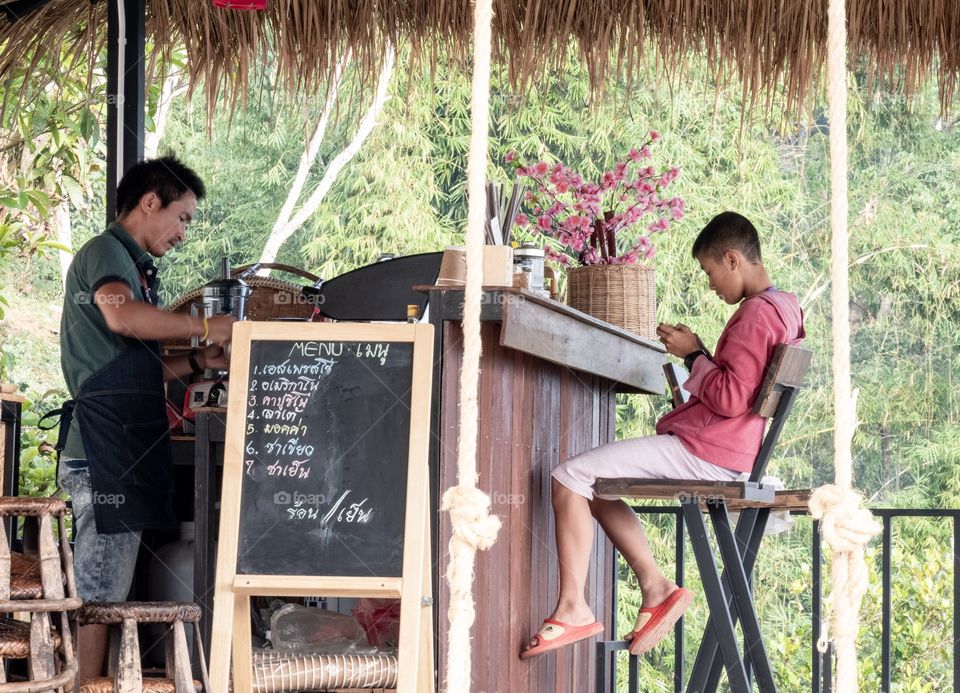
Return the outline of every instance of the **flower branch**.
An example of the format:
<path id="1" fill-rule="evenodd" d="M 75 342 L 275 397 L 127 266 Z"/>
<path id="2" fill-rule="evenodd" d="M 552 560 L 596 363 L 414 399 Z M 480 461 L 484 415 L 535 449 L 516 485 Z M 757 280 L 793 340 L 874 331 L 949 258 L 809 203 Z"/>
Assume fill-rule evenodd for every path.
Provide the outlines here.
<path id="1" fill-rule="evenodd" d="M 578 174 L 560 163 L 550 164 L 542 160 L 526 167 L 512 151 L 505 160 L 513 165 L 518 176 L 531 178 L 534 187 L 525 194 L 524 202 L 530 204 L 533 218 L 521 213 L 516 216 L 516 224 L 546 238 L 545 253 L 548 258 L 566 266 L 574 264 L 635 264 L 641 257 L 652 259 L 656 250 L 650 236 L 667 230 L 672 222 L 683 218 L 684 204 L 681 197 L 665 198 L 663 194 L 680 173 L 675 166 L 658 173 L 651 165 L 639 165 L 651 156 L 651 146 L 660 136 L 653 130 L 643 147 L 631 149 L 626 158 L 601 175 L 599 182 L 587 182 Z M 646 219 L 646 233 L 626 242 L 621 235 L 628 228 Z"/>

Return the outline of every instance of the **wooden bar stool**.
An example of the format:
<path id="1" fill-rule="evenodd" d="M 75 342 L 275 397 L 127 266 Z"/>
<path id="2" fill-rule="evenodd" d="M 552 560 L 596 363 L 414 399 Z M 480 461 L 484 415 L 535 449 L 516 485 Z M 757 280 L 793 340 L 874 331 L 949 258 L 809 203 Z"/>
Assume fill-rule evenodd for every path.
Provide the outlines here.
<path id="1" fill-rule="evenodd" d="M 15 612 L 29 614 L 29 621 L 0 618 L 0 659 L 28 659 L 28 681 L 7 683 L 5 667 L 0 666 L 0 693 L 69 690 L 78 672 L 69 617 L 82 604 L 76 593 L 72 555 L 64 523 L 67 507 L 64 501 L 54 498 L 0 497 L 0 516 L 6 525 L 24 518 L 24 534 L 34 539 L 30 552 L 12 552 L 6 529 L 0 532 L 0 613 L 10 614 Z M 55 523 L 59 537 L 54 532 Z"/>
<path id="2" fill-rule="evenodd" d="M 200 607 L 191 603 L 165 602 L 115 602 L 111 603 L 87 603 L 78 611 L 77 618 L 80 626 L 100 624 L 110 626 L 110 642 L 108 660 L 108 676 L 81 680 L 79 693 L 192 693 L 210 690 L 199 628 Z M 169 628 L 165 638 L 166 654 L 165 677 L 143 677 L 137 627 L 141 623 L 169 624 Z M 200 661 L 201 682 L 193 680 L 189 648 L 187 644 L 184 623 L 193 623 L 196 648 Z"/>
<path id="3" fill-rule="evenodd" d="M 753 673 L 761 693 L 776 693 L 776 687 L 753 602 L 752 579 L 755 561 L 771 511 L 805 508 L 809 497 L 809 490 L 777 491 L 763 484 L 763 475 L 783 426 L 801 387 L 812 358 L 812 351 L 780 344 L 775 351 L 754 406 L 754 413 L 771 420 L 748 480 L 725 482 L 659 479 L 597 479 L 593 488 L 598 494 L 643 499 L 678 499 L 680 504 L 703 584 L 710 615 L 687 687 L 688 693 L 713 693 L 725 668 L 730 689 L 734 693 L 751 693 Z M 721 575 L 702 512 L 709 515 L 725 570 Z M 735 628 L 739 620 L 743 636 L 744 654 L 739 652 Z M 727 510 L 740 510 L 740 517 L 734 530 Z"/>

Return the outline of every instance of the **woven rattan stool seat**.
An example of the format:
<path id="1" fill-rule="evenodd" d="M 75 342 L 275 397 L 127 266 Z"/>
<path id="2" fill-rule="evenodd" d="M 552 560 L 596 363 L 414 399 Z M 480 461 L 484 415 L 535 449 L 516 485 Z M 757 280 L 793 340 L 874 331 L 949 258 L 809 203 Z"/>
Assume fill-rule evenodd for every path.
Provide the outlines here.
<path id="1" fill-rule="evenodd" d="M 26 659 L 30 653 L 30 623 L 7 618 L 0 618 L 0 657 L 12 659 Z M 59 649 L 61 640 L 59 634 L 52 630 L 53 646 Z"/>
<path id="2" fill-rule="evenodd" d="M 17 528 L 15 540 L 26 548 L 24 553 L 12 551 L 13 545 L 6 532 L 0 532 L 0 612 L 28 615 L 28 622 L 0 618 L 0 660 L 26 659 L 28 681 L 6 682 L 6 666 L 0 661 L 0 691 L 19 691 L 23 693 L 38 693 L 73 688 L 77 666 L 69 617 L 82 603 L 76 592 L 72 553 L 65 524 L 68 508 L 64 500 L 48 497 L 0 497 L 0 515 L 10 527 Z"/>
<path id="3" fill-rule="evenodd" d="M 89 693 L 109 692 L 126 693 L 155 692 L 186 693 L 190 691 L 210 691 L 208 676 L 202 648 L 199 626 L 201 611 L 196 604 L 179 602 L 94 602 L 85 604 L 77 611 L 77 623 L 82 626 L 99 624 L 108 626 L 111 633 L 108 676 L 81 681 L 81 691 Z M 143 675 L 138 634 L 138 623 L 166 624 L 164 638 L 166 651 L 165 672 L 169 678 L 152 678 Z M 198 665 L 201 682 L 194 681 L 191 670 L 190 651 L 186 638 L 185 623 L 191 623 L 199 660 Z"/>
<path id="4" fill-rule="evenodd" d="M 0 500 L 0 517 L 16 516 L 27 517 L 38 517 L 43 516 L 62 517 L 66 515 L 67 507 L 64 500 L 48 497 L 2 496 Z"/>
<path id="5" fill-rule="evenodd" d="M 97 678 L 85 679 L 81 681 L 80 688 L 80 693 L 113 693 L 115 689 L 114 684 L 112 679 L 107 677 L 99 677 Z M 144 677 L 141 691 L 144 693 L 175 693 L 176 688 L 173 680 L 164 678 L 152 678 Z M 202 692 L 202 684 L 198 681 L 194 681 L 194 688 L 197 693 Z"/>
<path id="6" fill-rule="evenodd" d="M 41 599 L 43 594 L 40 559 L 39 555 L 13 552 L 11 556 L 11 569 L 10 590 L 12 599 Z"/>
<path id="7" fill-rule="evenodd" d="M 191 603 L 165 602 L 127 602 L 105 603 L 87 602 L 78 610 L 77 617 L 80 625 L 103 624 L 121 624 L 129 618 L 139 623 L 172 623 L 179 621 L 186 623 L 197 623 L 202 615 L 199 606 Z"/>

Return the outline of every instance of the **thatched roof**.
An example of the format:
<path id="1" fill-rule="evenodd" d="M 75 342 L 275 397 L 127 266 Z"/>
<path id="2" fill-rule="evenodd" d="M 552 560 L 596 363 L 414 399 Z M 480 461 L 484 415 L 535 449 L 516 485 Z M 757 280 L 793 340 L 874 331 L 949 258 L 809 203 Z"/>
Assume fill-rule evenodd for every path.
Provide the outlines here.
<path id="1" fill-rule="evenodd" d="M 609 69 L 632 75 L 651 42 L 668 72 L 675 73 L 689 50 L 704 51 L 721 71 L 732 67 L 752 97 L 782 88 L 789 108 L 799 109 L 824 72 L 827 0 L 494 0 L 496 54 L 507 65 L 512 82 L 521 88 L 545 69 L 563 61 L 571 44 L 576 46 L 597 86 Z M 252 12 L 216 9 L 209 0 L 148 0 L 148 36 L 161 51 L 181 42 L 186 46 L 193 83 L 203 82 L 209 99 L 246 83 L 250 69 L 260 61 L 269 42 L 278 50 L 280 75 L 290 87 L 311 89 L 322 83 L 346 48 L 374 75 L 383 56 L 385 41 L 408 41 L 415 58 L 466 57 L 471 42 L 472 2 L 461 0 L 270 0 L 268 11 Z M 908 92 L 921 80 L 936 72 L 944 105 L 951 101 L 960 68 L 960 0 L 847 0 L 850 63 L 886 79 L 892 78 Z M 41 6 L 13 22 L 0 16 L 0 80 L 17 65 L 29 64 L 39 53 L 65 45 L 87 51 L 106 22 L 107 3 L 88 0 L 0 0 L 0 9 Z"/>

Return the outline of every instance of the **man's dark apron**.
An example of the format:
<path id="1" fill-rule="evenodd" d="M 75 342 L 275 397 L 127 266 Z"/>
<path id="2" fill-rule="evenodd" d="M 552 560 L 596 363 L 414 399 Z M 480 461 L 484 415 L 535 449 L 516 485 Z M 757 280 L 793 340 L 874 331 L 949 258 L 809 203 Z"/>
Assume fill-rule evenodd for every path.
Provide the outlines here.
<path id="1" fill-rule="evenodd" d="M 88 378 L 80 387 L 76 398 L 63 404 L 57 448 L 61 449 L 72 418 L 76 416 L 81 428 L 83 445 L 90 474 L 97 531 L 101 533 L 118 533 L 146 529 L 154 529 L 175 532 L 177 527 L 173 506 L 174 481 L 161 356 L 158 342 L 127 339 L 128 348 L 112 361 Z M 141 274 L 141 287 L 145 301 L 154 305 L 155 287 Z"/>
<path id="2" fill-rule="evenodd" d="M 86 380 L 73 401 L 65 404 L 65 408 L 72 404 L 72 415 L 79 421 L 91 481 L 97 530 L 101 533 L 116 533 L 145 529 L 176 530 L 176 521 L 173 511 L 174 479 L 159 346 L 156 342 L 134 342 L 126 351 Z M 64 415 L 60 425 L 68 424 L 69 417 Z"/>

